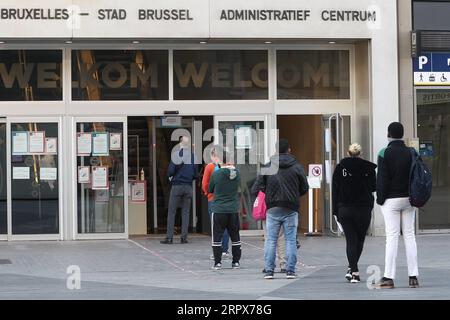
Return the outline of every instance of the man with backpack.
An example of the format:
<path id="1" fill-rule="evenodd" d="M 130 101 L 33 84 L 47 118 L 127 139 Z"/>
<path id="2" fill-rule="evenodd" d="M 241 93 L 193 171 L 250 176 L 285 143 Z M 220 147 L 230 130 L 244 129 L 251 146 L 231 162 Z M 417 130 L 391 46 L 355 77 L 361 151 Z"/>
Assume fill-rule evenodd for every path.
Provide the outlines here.
<path id="1" fill-rule="evenodd" d="M 385 269 L 384 276 L 376 286 L 380 288 L 394 288 L 394 282 L 396 270 L 396 263 L 398 244 L 398 239 L 401 231 L 403 235 L 405 246 L 407 259 L 409 279 L 409 287 L 414 288 L 419 287 L 418 275 L 417 247 L 415 237 L 415 209 L 410 202 L 410 177 L 413 153 L 405 144 L 403 140 L 404 130 L 403 125 L 398 122 L 392 122 L 388 128 L 388 136 L 389 142 L 388 146 L 380 151 L 378 157 L 377 189 L 377 202 L 381 207 L 385 223 L 386 238 Z"/>
<path id="2" fill-rule="evenodd" d="M 278 171 L 274 174 L 270 175 L 259 175 L 252 188 L 252 192 L 255 196 L 261 191 L 265 193 L 265 200 L 267 208 L 266 222 L 267 234 L 264 251 L 265 267 L 265 279 L 273 279 L 274 277 L 276 248 L 281 226 L 283 226 L 286 245 L 286 258 L 287 262 L 286 271 L 286 279 L 295 279 L 297 276 L 295 272 L 297 260 L 297 248 L 296 239 L 298 223 L 299 198 L 308 192 L 309 187 L 305 173 L 302 167 L 291 153 L 291 150 L 287 139 L 280 139 L 277 144 L 278 153 L 271 157 L 270 167 L 277 167 Z"/>

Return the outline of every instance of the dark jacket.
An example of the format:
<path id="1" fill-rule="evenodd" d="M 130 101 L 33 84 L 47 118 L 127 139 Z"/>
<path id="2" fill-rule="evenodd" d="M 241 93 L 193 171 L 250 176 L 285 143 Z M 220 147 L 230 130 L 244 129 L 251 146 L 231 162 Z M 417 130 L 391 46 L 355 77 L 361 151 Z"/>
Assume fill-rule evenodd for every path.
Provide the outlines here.
<path id="1" fill-rule="evenodd" d="M 339 207 L 364 207 L 373 208 L 374 204 L 374 198 L 373 194 L 376 190 L 376 174 L 375 170 L 377 166 L 373 163 L 360 158 L 349 157 L 342 160 L 336 167 L 333 174 L 332 186 L 333 214 L 337 215 Z"/>
<path id="2" fill-rule="evenodd" d="M 410 148 L 408 148 L 402 140 L 394 140 L 388 144 L 388 147 L 381 150 L 378 156 L 377 191 L 377 202 L 379 205 L 383 205 L 386 199 L 395 198 L 409 197 L 409 179 L 411 163 L 411 157 Z"/>
<path id="3" fill-rule="evenodd" d="M 198 170 L 197 166 L 194 161 L 194 155 L 189 152 L 184 153 L 184 149 L 178 149 L 173 152 L 178 152 L 178 156 L 181 163 L 175 164 L 171 159 L 168 170 L 167 174 L 172 185 L 191 185 L 193 180 L 198 179 Z M 176 153 L 174 156 L 176 157 Z"/>
<path id="4" fill-rule="evenodd" d="M 214 199 L 212 203 L 212 212 L 217 213 L 238 213 L 239 209 L 238 189 L 240 185 L 240 172 L 233 166 L 223 166 L 218 170 L 214 171 L 210 179 L 208 190 L 208 192 L 214 194 Z"/>
<path id="5" fill-rule="evenodd" d="M 260 190 L 265 193 L 265 200 L 267 208 L 268 209 L 275 207 L 283 207 L 298 211 L 300 203 L 298 198 L 308 192 L 309 186 L 305 173 L 301 165 L 296 160 L 294 156 L 290 154 L 280 154 L 278 159 L 278 155 L 273 156 L 270 163 L 266 166 L 274 165 L 279 167 L 278 172 L 273 175 L 259 175 L 252 187 L 252 193 L 255 198 Z"/>

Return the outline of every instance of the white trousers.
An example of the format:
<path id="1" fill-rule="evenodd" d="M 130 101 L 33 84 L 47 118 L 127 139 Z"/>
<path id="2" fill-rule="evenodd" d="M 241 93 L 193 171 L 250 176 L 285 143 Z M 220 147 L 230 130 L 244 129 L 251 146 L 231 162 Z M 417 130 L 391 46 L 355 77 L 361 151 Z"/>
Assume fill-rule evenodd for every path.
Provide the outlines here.
<path id="1" fill-rule="evenodd" d="M 408 271 L 409 276 L 418 276 L 417 247 L 415 237 L 415 208 L 410 205 L 408 198 L 395 198 L 391 199 L 387 199 L 381 208 L 385 223 L 386 239 L 385 268 L 384 277 L 394 279 L 396 272 L 396 262 L 398 247 L 398 238 L 400 234 L 400 230 L 402 231 L 406 252 Z"/>

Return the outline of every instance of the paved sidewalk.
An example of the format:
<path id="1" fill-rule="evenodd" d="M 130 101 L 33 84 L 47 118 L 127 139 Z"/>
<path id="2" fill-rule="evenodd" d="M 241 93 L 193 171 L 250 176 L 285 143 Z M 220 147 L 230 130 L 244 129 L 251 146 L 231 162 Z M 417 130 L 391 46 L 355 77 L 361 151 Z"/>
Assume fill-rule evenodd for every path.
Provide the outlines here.
<path id="1" fill-rule="evenodd" d="M 224 260 L 224 269 L 220 271 L 211 270 L 212 262 L 209 258 L 211 251 L 209 237 L 191 236 L 189 244 L 160 245 L 158 238 L 104 241 L 44 242 L 0 242 L 0 299 L 191 299 L 195 300 L 210 299 L 234 300 L 239 299 L 426 299 L 450 299 L 450 235 L 430 235 L 418 237 L 420 276 L 421 288 L 409 290 L 403 241 L 399 246 L 397 288 L 393 290 L 369 290 L 365 282 L 370 275 L 366 273 L 367 267 L 379 265 L 382 273 L 384 260 L 384 237 L 368 237 L 361 261 L 362 283 L 349 285 L 344 278 L 346 264 L 344 238 L 301 238 L 301 247 L 299 251 L 298 279 L 288 280 L 281 274 L 276 274 L 276 280 L 264 280 L 261 271 L 263 267 L 263 242 L 261 238 L 243 238 L 243 256 L 240 270 L 231 270 L 231 261 Z M 67 267 L 77 265 L 81 271 L 81 290 L 67 290 Z"/>

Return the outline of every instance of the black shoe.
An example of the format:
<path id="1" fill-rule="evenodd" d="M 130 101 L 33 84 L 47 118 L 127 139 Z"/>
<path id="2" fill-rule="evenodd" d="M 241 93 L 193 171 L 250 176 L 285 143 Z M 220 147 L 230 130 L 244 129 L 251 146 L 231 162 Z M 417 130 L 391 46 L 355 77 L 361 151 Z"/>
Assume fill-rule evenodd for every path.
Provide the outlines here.
<path id="1" fill-rule="evenodd" d="M 240 263 L 238 262 L 232 262 L 232 269 L 240 269 Z"/>
<path id="2" fill-rule="evenodd" d="M 274 272 L 272 271 L 267 271 L 265 274 L 264 278 L 267 279 L 274 279 Z"/>
<path id="3" fill-rule="evenodd" d="M 352 283 L 358 283 L 362 280 L 360 280 L 360 276 L 353 273 L 352 276 L 351 280 L 349 281 Z"/>
<path id="4" fill-rule="evenodd" d="M 419 287 L 419 283 L 417 277 L 415 276 L 411 277 L 409 277 L 409 287 L 412 288 L 417 288 Z"/>
<path id="5" fill-rule="evenodd" d="M 280 273 L 285 273 L 288 271 L 284 268 L 281 268 L 280 271 Z"/>
<path id="6" fill-rule="evenodd" d="M 264 270 L 263 268 L 262 273 L 266 274 L 264 273 L 267 273 L 265 268 Z"/>
<path id="7" fill-rule="evenodd" d="M 169 238 L 165 238 L 167 239 L 160 241 L 161 244 L 173 244 L 173 240 Z"/>
<path id="8" fill-rule="evenodd" d="M 181 238 L 180 243 L 183 244 L 187 244 L 188 242 L 189 241 L 185 238 Z"/>
<path id="9" fill-rule="evenodd" d="M 218 263 L 213 266 L 213 270 L 220 270 L 222 268 L 222 264 L 220 262 Z"/>
<path id="10" fill-rule="evenodd" d="M 297 278 L 297 274 L 295 272 L 291 271 L 287 271 L 286 276 L 287 279 L 295 279 Z"/>
<path id="11" fill-rule="evenodd" d="M 352 275 L 351 268 L 348 268 L 345 277 L 348 281 L 351 281 L 352 277 Z"/>
<path id="12" fill-rule="evenodd" d="M 393 279 L 388 279 L 390 278 L 383 277 L 378 283 L 376 286 L 377 288 L 382 289 L 390 289 L 394 288 L 394 283 Z"/>

